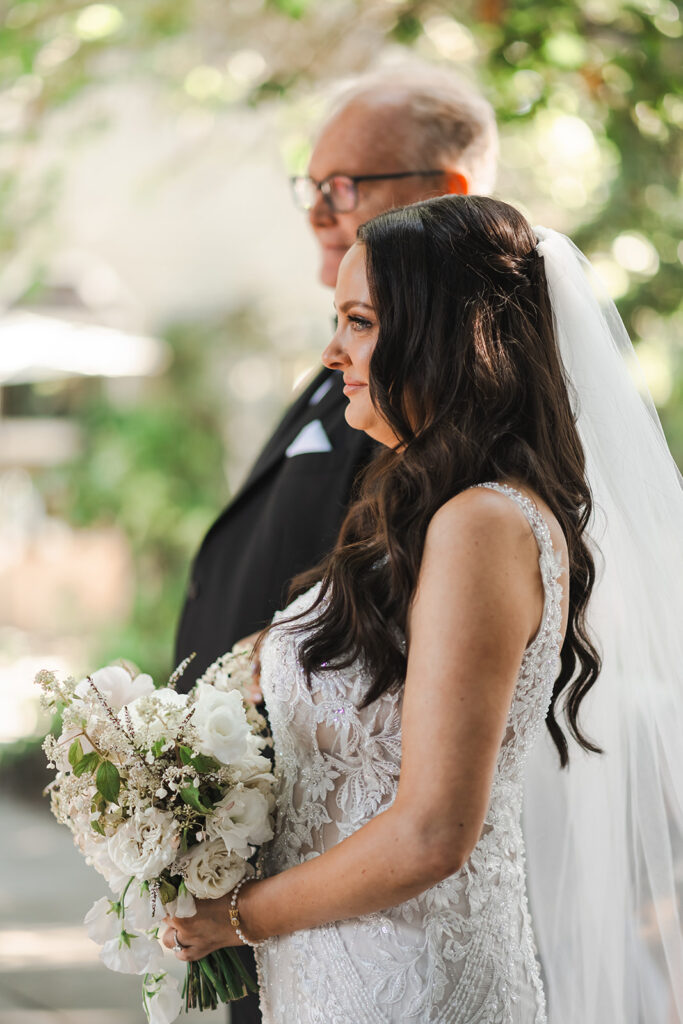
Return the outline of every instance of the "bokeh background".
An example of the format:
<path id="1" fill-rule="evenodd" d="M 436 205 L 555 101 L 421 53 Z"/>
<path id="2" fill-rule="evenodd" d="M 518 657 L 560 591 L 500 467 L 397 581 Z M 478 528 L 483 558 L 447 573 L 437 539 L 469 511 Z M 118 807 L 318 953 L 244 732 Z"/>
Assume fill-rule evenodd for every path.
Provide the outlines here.
<path id="1" fill-rule="evenodd" d="M 295 390 L 317 364 L 329 330 L 332 295 L 316 283 L 316 253 L 304 219 L 291 205 L 286 175 L 305 170 L 312 131 L 338 87 L 365 69 L 417 59 L 453 69 L 484 91 L 496 110 L 502 136 L 497 196 L 520 206 L 531 219 L 568 232 L 596 263 L 631 332 L 676 459 L 683 464 L 683 251 L 682 234 L 683 20 L 674 0 L 457 0 L 134 0 L 89 4 L 72 0 L 12 0 L 0 9 L 0 671 L 0 806 L 4 814 L 0 893 L 0 1019 L 4 1022 L 138 1021 L 137 981 L 97 970 L 76 922 L 101 890 L 51 819 L 39 794 L 44 783 L 40 738 L 50 725 L 39 713 L 31 679 L 41 666 L 80 674 L 123 654 L 162 680 L 171 669 L 173 638 L 191 556 Z"/>

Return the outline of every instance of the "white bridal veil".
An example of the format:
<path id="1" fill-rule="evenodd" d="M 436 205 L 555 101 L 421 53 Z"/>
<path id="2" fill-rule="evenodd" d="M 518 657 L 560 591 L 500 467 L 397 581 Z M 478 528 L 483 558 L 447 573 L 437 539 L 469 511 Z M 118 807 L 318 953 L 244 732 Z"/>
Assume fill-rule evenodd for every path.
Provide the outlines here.
<path id="1" fill-rule="evenodd" d="M 582 705 L 579 718 L 585 732 L 605 750 L 603 755 L 587 754 L 571 741 L 569 768 L 562 771 L 548 735 L 538 744 L 527 774 L 525 820 L 531 909 L 548 996 L 550 1024 L 681 1024 L 683 1020 L 683 936 L 681 930 L 681 896 L 683 886 L 683 488 L 648 392 L 639 378 L 637 361 L 622 321 L 582 254 L 566 237 L 546 228 L 536 228 L 553 310 L 557 342 L 573 397 L 595 508 L 588 531 L 595 550 L 598 576 L 589 611 L 589 624 L 603 660 L 602 674 Z"/>

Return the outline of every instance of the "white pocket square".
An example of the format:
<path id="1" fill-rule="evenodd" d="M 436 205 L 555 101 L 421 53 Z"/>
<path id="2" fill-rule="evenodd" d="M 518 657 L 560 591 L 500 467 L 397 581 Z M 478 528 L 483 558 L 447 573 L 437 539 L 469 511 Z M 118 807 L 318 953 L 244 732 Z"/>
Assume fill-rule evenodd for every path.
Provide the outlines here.
<path id="1" fill-rule="evenodd" d="M 298 455 L 309 453 L 327 452 L 332 451 L 331 443 L 320 420 L 315 420 L 305 425 L 288 447 L 285 453 L 288 458 Z"/>

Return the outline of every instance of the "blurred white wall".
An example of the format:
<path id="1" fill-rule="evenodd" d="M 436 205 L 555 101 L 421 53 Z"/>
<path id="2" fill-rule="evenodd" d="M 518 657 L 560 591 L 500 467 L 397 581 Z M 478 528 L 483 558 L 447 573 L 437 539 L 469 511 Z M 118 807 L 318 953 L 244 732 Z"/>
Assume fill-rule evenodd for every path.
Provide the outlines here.
<path id="1" fill-rule="evenodd" d="M 282 131 L 276 102 L 251 110 L 227 109 L 217 112 L 183 106 L 149 82 L 142 80 L 129 84 L 90 88 L 78 101 L 52 116 L 42 137 L 36 174 L 61 164 L 62 184 L 47 248 L 55 270 L 74 262 L 105 266 L 114 271 L 139 312 L 140 327 L 153 331 L 169 321 L 208 310 L 230 308 L 247 299 L 261 299 L 285 318 L 329 313 L 331 296 L 316 283 L 316 253 L 304 216 L 293 207 L 280 151 Z"/>

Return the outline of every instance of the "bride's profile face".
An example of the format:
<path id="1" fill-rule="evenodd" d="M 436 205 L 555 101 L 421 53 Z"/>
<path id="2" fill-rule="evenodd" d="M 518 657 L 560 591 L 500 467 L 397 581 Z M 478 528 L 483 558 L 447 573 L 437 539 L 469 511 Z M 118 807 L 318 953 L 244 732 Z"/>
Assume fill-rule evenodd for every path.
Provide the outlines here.
<path id="1" fill-rule="evenodd" d="M 344 392 L 348 399 L 345 417 L 351 427 L 365 432 L 380 443 L 393 447 L 397 441 L 395 434 L 373 405 L 369 391 L 370 363 L 378 337 L 379 325 L 371 297 L 366 274 L 365 249 L 361 243 L 355 243 L 343 258 L 340 266 L 335 293 L 335 305 L 338 320 L 336 332 L 321 357 L 325 366 L 343 373 Z"/>

